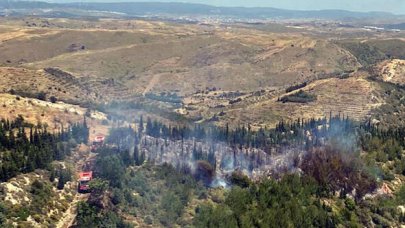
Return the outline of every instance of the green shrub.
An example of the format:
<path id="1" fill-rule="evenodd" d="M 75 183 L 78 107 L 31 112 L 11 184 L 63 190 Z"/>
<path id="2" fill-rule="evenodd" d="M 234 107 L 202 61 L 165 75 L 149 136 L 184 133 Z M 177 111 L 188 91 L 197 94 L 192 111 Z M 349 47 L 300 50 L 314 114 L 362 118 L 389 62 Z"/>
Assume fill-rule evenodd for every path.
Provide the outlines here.
<path id="1" fill-rule="evenodd" d="M 34 180 L 31 186 L 30 192 L 32 196 L 32 200 L 30 206 L 30 213 L 43 213 L 44 208 L 50 200 L 53 194 L 51 187 L 49 184 L 42 182 L 38 180 Z"/>
<path id="2" fill-rule="evenodd" d="M 51 104 L 52 103 L 56 103 L 57 102 L 57 98 L 55 96 L 51 96 L 50 99 Z"/>
<path id="3" fill-rule="evenodd" d="M 348 210 L 353 211 L 355 208 L 355 204 L 354 200 L 350 199 L 351 198 L 346 198 L 345 201 L 345 205 Z"/>
<path id="4" fill-rule="evenodd" d="M 57 185 L 57 189 L 61 190 L 64 189 L 65 184 L 69 181 L 71 181 L 72 175 L 71 171 L 69 170 L 60 170 L 59 172 L 59 176 Z"/>
<path id="5" fill-rule="evenodd" d="M 293 94 L 282 97 L 279 101 L 285 103 L 289 102 L 294 103 L 307 103 L 312 102 L 316 100 L 316 96 L 302 90 L 299 91 Z"/>
<path id="6" fill-rule="evenodd" d="M 232 172 L 231 176 L 228 179 L 231 184 L 234 185 L 238 186 L 242 188 L 246 188 L 250 186 L 251 182 L 248 176 L 244 175 L 242 172 L 234 171 L 236 172 Z"/>
<path id="7" fill-rule="evenodd" d="M 37 99 L 44 101 L 46 100 L 46 93 L 44 92 L 38 92 L 36 96 Z"/>

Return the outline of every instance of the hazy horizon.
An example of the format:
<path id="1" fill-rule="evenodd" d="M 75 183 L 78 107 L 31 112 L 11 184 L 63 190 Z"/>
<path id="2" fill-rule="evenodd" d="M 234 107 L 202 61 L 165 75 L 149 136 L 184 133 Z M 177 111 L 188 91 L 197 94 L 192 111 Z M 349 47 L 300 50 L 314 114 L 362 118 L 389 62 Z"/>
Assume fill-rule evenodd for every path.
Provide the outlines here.
<path id="1" fill-rule="evenodd" d="M 375 11 L 388 12 L 398 14 L 405 14 L 405 0 L 387 0 L 383 1 L 379 0 L 360 0 L 356 1 L 350 0 L 343 0 L 339 1 L 329 0 L 308 0 L 304 1 L 298 0 L 288 0 L 269 2 L 271 1 L 255 0 L 246 1 L 242 0 L 154 0 L 150 1 L 144 0 L 44 0 L 51 2 L 123 2 L 174 2 L 193 3 L 197 3 L 217 6 L 246 7 L 270 7 L 295 10 L 320 10 L 333 9 L 366 12 Z"/>

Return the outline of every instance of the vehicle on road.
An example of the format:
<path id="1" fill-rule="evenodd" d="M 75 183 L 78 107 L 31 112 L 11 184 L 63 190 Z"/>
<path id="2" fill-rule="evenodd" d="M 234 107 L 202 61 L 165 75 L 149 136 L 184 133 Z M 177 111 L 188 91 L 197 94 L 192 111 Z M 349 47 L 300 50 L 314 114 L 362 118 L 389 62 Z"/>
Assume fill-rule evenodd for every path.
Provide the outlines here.
<path id="1" fill-rule="evenodd" d="M 95 137 L 91 146 L 91 152 L 94 152 L 99 148 L 104 145 L 104 143 L 105 137 L 103 135 L 99 135 Z"/>
<path id="2" fill-rule="evenodd" d="M 90 189 L 89 184 L 93 177 L 93 172 L 91 171 L 87 172 L 82 172 L 79 174 L 78 187 L 78 192 L 81 193 L 88 193 Z"/>

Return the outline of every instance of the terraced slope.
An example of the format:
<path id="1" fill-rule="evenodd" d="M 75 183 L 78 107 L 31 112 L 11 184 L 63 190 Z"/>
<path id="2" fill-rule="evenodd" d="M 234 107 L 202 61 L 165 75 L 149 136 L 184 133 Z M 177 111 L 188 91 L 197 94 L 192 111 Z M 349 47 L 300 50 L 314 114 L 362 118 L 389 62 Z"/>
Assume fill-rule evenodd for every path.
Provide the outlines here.
<path id="1" fill-rule="evenodd" d="M 37 97 L 40 92 L 46 94 L 46 100 L 53 96 L 59 100 L 63 100 L 72 103 L 83 103 L 83 101 L 94 101 L 96 98 L 96 94 L 81 84 L 72 76 L 68 74 L 59 74 L 49 70 L 34 70 L 22 68 L 8 67 L 0 67 L 0 77 L 2 81 L 0 85 L 0 91 L 5 92 L 9 92 L 31 97 Z"/>
<path id="2" fill-rule="evenodd" d="M 267 99 L 257 99 L 257 102 L 251 102 L 251 98 L 242 99 L 241 102 L 221 108 L 216 108 L 208 109 L 204 112 L 200 112 L 203 117 L 209 118 L 216 114 L 219 118 L 218 121 L 222 123 L 228 122 L 236 126 L 247 123 L 257 127 L 274 127 L 276 123 L 283 119 L 289 120 L 317 118 L 321 118 L 330 115 L 330 113 L 345 115 L 357 120 L 363 120 L 371 116 L 372 110 L 381 106 L 385 102 L 381 95 L 382 91 L 379 87 L 378 83 L 370 81 L 361 76 L 358 76 L 345 79 L 337 79 L 337 78 L 318 80 L 301 89 L 316 97 L 316 101 L 305 103 L 295 103 L 289 102 L 285 103 L 278 101 L 281 97 L 298 92 L 297 90 L 289 93 L 284 93 L 283 91 L 266 93 Z M 217 113 L 221 111 L 222 114 Z"/>
<path id="3" fill-rule="evenodd" d="M 0 88 L 4 92 L 24 92 L 34 94 L 45 92 L 48 98 L 53 96 L 60 100 L 76 104 L 101 103 L 115 101 L 143 102 L 159 113 L 174 113 L 195 122 L 206 122 L 215 119 L 219 125 L 226 122 L 239 123 L 250 123 L 271 126 L 281 119 L 321 117 L 331 112 L 344 114 L 360 120 L 369 117 L 374 108 L 385 102 L 377 83 L 367 80 L 368 72 L 355 73 L 363 67 L 371 67 L 392 55 L 401 55 L 394 47 L 401 47 L 401 40 L 366 38 L 335 41 L 326 34 L 318 34 L 307 28 L 275 31 L 257 29 L 253 26 L 225 26 L 218 24 L 203 25 L 177 24 L 167 22 L 105 19 L 84 21 L 64 19 L 48 19 L 27 18 L 20 20 L 6 20 L 1 27 L 5 29 L 0 32 L 0 76 L 5 82 Z M 286 95 L 285 88 L 304 83 L 308 84 L 303 90 L 317 97 L 316 101 L 305 104 L 285 103 L 276 102 L 279 98 Z M 397 76 L 382 76 L 394 82 L 401 77 L 399 64 L 396 72 L 383 70 Z M 174 93 L 181 102 L 169 103 L 166 98 Z M 335 79 L 344 75 L 343 79 Z"/>
<path id="4" fill-rule="evenodd" d="M 88 110 L 77 105 L 68 104 L 61 102 L 54 103 L 30 98 L 24 98 L 14 95 L 0 93 L 0 117 L 6 119 L 14 119 L 19 116 L 23 117 L 27 122 L 36 124 L 40 123 L 49 125 L 49 130 L 59 131 L 62 126 L 66 127 L 70 124 L 81 122 L 86 114 Z M 99 126 L 101 121 L 107 119 L 105 114 L 98 112 L 92 112 L 87 114 L 87 120 L 90 127 Z"/>
<path id="5" fill-rule="evenodd" d="M 243 29 L 229 31 L 219 28 L 210 33 L 202 34 L 184 29 L 184 31 L 173 30 L 171 34 L 158 34 L 150 35 L 153 31 L 138 30 L 132 33 L 134 38 L 131 42 L 129 32 L 100 31 L 90 36 L 88 31 L 64 31 L 62 36 L 71 41 L 67 43 L 60 42 L 58 38 L 46 35 L 42 38 L 57 50 L 65 50 L 58 53 L 53 53 L 28 60 L 22 66 L 29 68 L 38 69 L 53 67 L 69 72 L 86 82 L 86 86 L 98 89 L 97 80 L 103 81 L 112 79 L 119 84 L 125 85 L 132 91 L 122 97 L 144 93 L 145 89 L 155 93 L 166 92 L 176 92 L 183 95 L 190 94 L 207 87 L 217 87 L 227 90 L 252 90 L 269 87 L 291 85 L 328 74 L 336 74 L 357 69 L 360 65 L 352 54 L 338 46 L 327 41 L 316 39 L 295 34 L 288 36 L 277 34 L 267 34 L 262 32 Z M 87 48 L 74 51 L 66 51 L 66 48 L 72 48 L 69 43 L 82 45 Z M 153 87 L 149 86 L 156 75 L 161 75 L 159 81 L 153 83 Z M 72 37 L 80 37 L 79 41 L 74 43 Z M 4 59 L 8 59 L 8 53 L 4 52 Z M 94 38 L 99 36 L 107 36 L 102 39 Z M 35 43 L 41 41 L 35 40 L 26 43 Z M 121 39 L 118 33 L 123 34 Z M 117 40 L 112 39 L 117 36 Z"/>

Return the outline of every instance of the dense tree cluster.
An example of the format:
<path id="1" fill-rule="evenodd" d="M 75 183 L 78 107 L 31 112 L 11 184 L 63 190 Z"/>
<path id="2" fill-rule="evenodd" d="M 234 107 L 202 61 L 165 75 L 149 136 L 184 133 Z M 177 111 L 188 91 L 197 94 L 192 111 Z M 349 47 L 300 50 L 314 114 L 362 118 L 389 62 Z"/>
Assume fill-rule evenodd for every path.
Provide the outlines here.
<path id="1" fill-rule="evenodd" d="M 157 138 L 169 139 L 175 141 L 191 140 L 195 142 L 191 151 L 183 151 L 183 143 L 177 149 L 182 150 L 178 155 L 180 160 L 186 163 L 192 163 L 203 172 L 196 175 L 197 179 L 205 181 L 212 180 L 210 173 L 214 173 L 217 168 L 226 169 L 230 162 L 233 168 L 239 167 L 250 171 L 261 166 L 266 159 L 260 153 L 240 154 L 237 149 L 256 147 L 262 149 L 268 154 L 277 154 L 288 148 L 298 148 L 302 151 L 308 151 L 301 159 L 297 159 L 292 165 L 300 168 L 314 177 L 325 190 L 325 194 L 332 194 L 339 190 L 350 194 L 354 189 L 359 198 L 377 187 L 375 180 L 376 174 L 369 171 L 377 166 L 373 163 L 364 164 L 360 155 L 360 151 L 366 151 L 369 155 L 376 154 L 375 161 L 395 161 L 397 173 L 402 173 L 405 169 L 405 159 L 402 159 L 402 144 L 405 132 L 401 129 L 393 130 L 381 130 L 369 123 L 356 123 L 347 117 L 335 116 L 330 115 L 328 119 L 312 119 L 308 121 L 300 120 L 289 123 L 282 121 L 273 129 L 261 129 L 253 131 L 248 127 L 242 127 L 231 130 L 227 126 L 223 128 L 217 127 L 203 127 L 197 124 L 194 128 L 184 127 L 171 127 L 150 119 L 147 120 L 145 130 L 142 117 L 137 132 L 130 128 L 124 128 L 112 129 L 109 139 L 112 144 L 117 145 L 122 161 L 125 165 L 142 165 L 146 159 L 153 161 L 156 157 L 152 154 L 145 155 L 145 151 L 139 145 L 142 134 L 149 135 L 157 139 L 148 139 L 149 143 L 160 145 L 157 153 L 164 153 L 165 143 L 158 142 Z M 225 142 L 234 150 L 233 154 L 221 155 L 217 165 L 215 142 Z M 190 174 L 190 167 L 180 162 L 173 165 L 180 171 Z M 208 141 L 212 143 L 208 151 L 201 148 L 201 144 L 196 145 L 195 141 Z M 389 171 L 385 176 L 389 177 Z"/>
<path id="2" fill-rule="evenodd" d="M 279 102 L 288 103 L 286 102 L 297 103 L 307 103 L 312 102 L 316 100 L 316 95 L 314 95 L 302 90 L 298 90 L 300 91 L 293 93 L 289 95 L 284 96 L 278 99 Z"/>
<path id="3" fill-rule="evenodd" d="M 85 120 L 82 124 L 76 124 L 55 134 L 48 132 L 46 126 L 29 124 L 20 116 L 12 121 L 4 119 L 0 121 L 0 180 L 5 181 L 15 176 L 20 173 L 25 173 L 30 172 L 36 169 L 42 169 L 49 168 L 50 163 L 54 160 L 63 160 L 65 156 L 70 154 L 71 149 L 78 143 L 87 143 L 89 131 Z"/>
<path id="4" fill-rule="evenodd" d="M 227 126 L 223 127 L 210 126 L 204 127 L 200 125 L 195 125 L 194 127 L 178 126 L 168 126 L 157 121 L 153 121 L 148 118 L 145 131 L 142 124 L 139 128 L 144 133 L 153 137 L 160 137 L 175 140 L 195 139 L 200 141 L 227 142 L 230 146 L 245 147 L 252 147 L 264 149 L 265 151 L 270 152 L 270 148 L 275 148 L 289 146 L 299 146 L 308 148 L 320 146 L 326 142 L 337 143 L 344 150 L 353 152 L 357 150 L 361 147 L 367 151 L 368 144 L 371 143 L 370 139 L 377 138 L 382 141 L 395 140 L 401 147 L 405 146 L 405 128 L 399 128 L 381 129 L 367 121 L 363 123 L 356 122 L 347 117 L 339 115 L 335 116 L 331 115 L 327 118 L 305 120 L 299 119 L 295 121 L 288 122 L 281 120 L 274 129 L 261 128 L 254 132 L 249 125 L 231 129 Z"/>
<path id="5" fill-rule="evenodd" d="M 82 201 L 78 203 L 77 215 L 76 219 L 77 225 L 75 226 L 79 228 L 98 227 L 113 227 L 128 228 L 132 227 L 123 220 L 116 212 L 109 210 L 102 210 L 99 208 L 86 202 Z"/>
<path id="6" fill-rule="evenodd" d="M 96 166 L 95 170 L 97 175 L 104 179 L 109 181 L 110 185 L 118 188 L 122 186 L 124 178 L 126 166 L 124 162 L 124 158 L 122 155 L 125 153 L 121 153 L 115 149 L 106 148 L 102 148 L 97 158 L 96 162 Z"/>
<path id="7" fill-rule="evenodd" d="M 296 175 L 287 175 L 279 181 L 267 180 L 258 184 L 253 184 L 246 188 L 234 187 L 229 193 L 223 202 L 216 205 L 208 204 L 200 205 L 196 210 L 195 225 L 198 227 L 334 227 L 339 223 L 332 213 L 332 209 L 316 197 L 317 187 L 316 183 L 308 178 L 301 178 Z"/>
<path id="8" fill-rule="evenodd" d="M 140 169 L 152 169 L 149 162 L 144 162 L 150 158 L 141 147 L 142 135 L 150 136 L 148 143 L 159 145 L 158 140 L 164 141 L 169 140 L 181 142 L 187 140 L 192 142 L 207 141 L 213 143 L 224 143 L 233 148 L 259 148 L 270 154 L 278 154 L 284 148 L 298 148 L 305 152 L 301 161 L 294 164 L 302 171 L 300 175 L 292 174 L 285 174 L 276 179 L 254 182 L 239 172 L 232 173 L 228 178 L 228 183 L 234 186 L 226 195 L 225 200 L 214 200 L 215 203 L 202 204 L 196 210 L 194 225 L 198 227 L 286 227 L 327 227 L 346 226 L 399 224 L 404 218 L 396 212 L 396 207 L 405 194 L 401 191 L 394 199 L 384 198 L 365 199 L 364 196 L 377 188 L 376 175 L 375 170 L 386 166 L 379 165 L 391 160 L 388 173 L 396 172 L 400 174 L 405 171 L 405 160 L 402 154 L 404 143 L 405 129 L 381 129 L 369 122 L 359 123 L 351 120 L 347 117 L 329 115 L 329 118 L 304 120 L 289 122 L 282 121 L 273 129 L 261 129 L 254 131 L 247 125 L 232 130 L 228 126 L 220 127 L 194 125 L 194 127 L 170 126 L 148 119 L 145 124 L 142 117 L 136 131 L 130 127 L 113 129 L 107 140 L 113 147 L 99 149 L 98 167 L 102 177 L 109 181 L 113 194 L 113 203 L 127 208 L 137 208 L 133 213 L 142 216 L 148 224 L 158 223 L 165 226 L 182 223 L 180 219 L 190 195 L 196 185 L 183 179 L 190 176 L 190 167 L 182 166 L 171 168 L 159 173 L 169 188 L 164 192 L 157 191 L 150 183 L 151 174 L 142 174 Z M 204 152 L 199 143 L 194 143 L 188 156 L 194 161 L 196 173 L 194 181 L 210 182 L 215 174 L 215 168 L 225 166 L 215 162 L 215 146 Z M 130 192 L 135 189 L 142 197 L 133 197 Z M 143 167 L 132 170 L 134 165 Z M 150 211 L 159 211 L 155 215 Z M 150 204 L 159 205 L 151 208 Z M 253 156 L 248 159 L 259 159 Z M 185 187 L 184 183 L 191 184 Z"/>
<path id="9" fill-rule="evenodd" d="M 128 149 L 122 146 L 119 148 L 116 143 L 123 141 L 117 137 L 113 136 L 106 141 L 114 142 L 113 147 L 103 147 L 97 150 L 98 155 L 96 160 L 95 173 L 99 178 L 96 183 L 91 183 L 91 195 L 106 193 L 105 189 L 100 191 L 97 190 L 100 183 L 108 183 L 109 190 L 113 194 L 108 198 L 115 207 L 119 207 L 127 213 L 133 216 L 142 216 L 147 224 L 158 224 L 168 227 L 181 223 L 177 220 L 182 216 L 185 208 L 191 199 L 193 193 L 199 186 L 197 191 L 204 191 L 204 187 L 200 185 L 189 175 L 179 172 L 169 165 L 165 165 L 153 168 L 147 164 L 135 170 L 131 167 L 135 165 L 139 166 L 143 164 L 140 159 L 144 159 L 144 154 L 135 149 L 134 155 L 130 155 Z M 97 227 L 106 221 L 102 216 L 110 217 L 107 222 L 111 225 L 119 227 L 125 226 L 120 218 L 106 212 L 114 209 L 107 210 L 103 210 L 100 205 L 90 200 L 89 203 L 80 205 L 78 220 L 79 227 Z M 109 133 L 118 134 L 125 132 L 129 132 L 129 128 L 125 128 L 120 130 L 113 130 Z M 135 195 L 134 192 L 140 195 Z"/>
<path id="10" fill-rule="evenodd" d="M 331 196 L 327 197 L 323 194 L 323 187 L 316 182 L 313 178 L 307 175 L 300 176 L 296 175 L 287 175 L 278 181 L 272 180 L 266 180 L 259 183 L 250 183 L 243 181 L 243 185 L 238 185 L 232 188 L 223 200 L 216 199 L 214 203 L 207 202 L 199 205 L 196 209 L 196 215 L 194 221 L 195 227 L 370 227 L 374 226 L 381 227 L 395 227 L 404 222 L 405 216 L 397 211 L 396 205 L 400 205 L 404 203 L 405 195 L 405 187 L 402 187 L 400 191 L 393 197 L 378 197 L 371 199 L 363 199 L 357 202 L 350 198 L 342 197 L 335 197 Z"/>
<path id="11" fill-rule="evenodd" d="M 180 104 L 182 103 L 182 97 L 180 97 L 175 93 L 165 93 L 163 92 L 159 94 L 149 93 L 145 94 L 145 97 L 151 99 L 151 100 L 155 100 L 163 102 L 167 102 L 171 103 Z"/>

